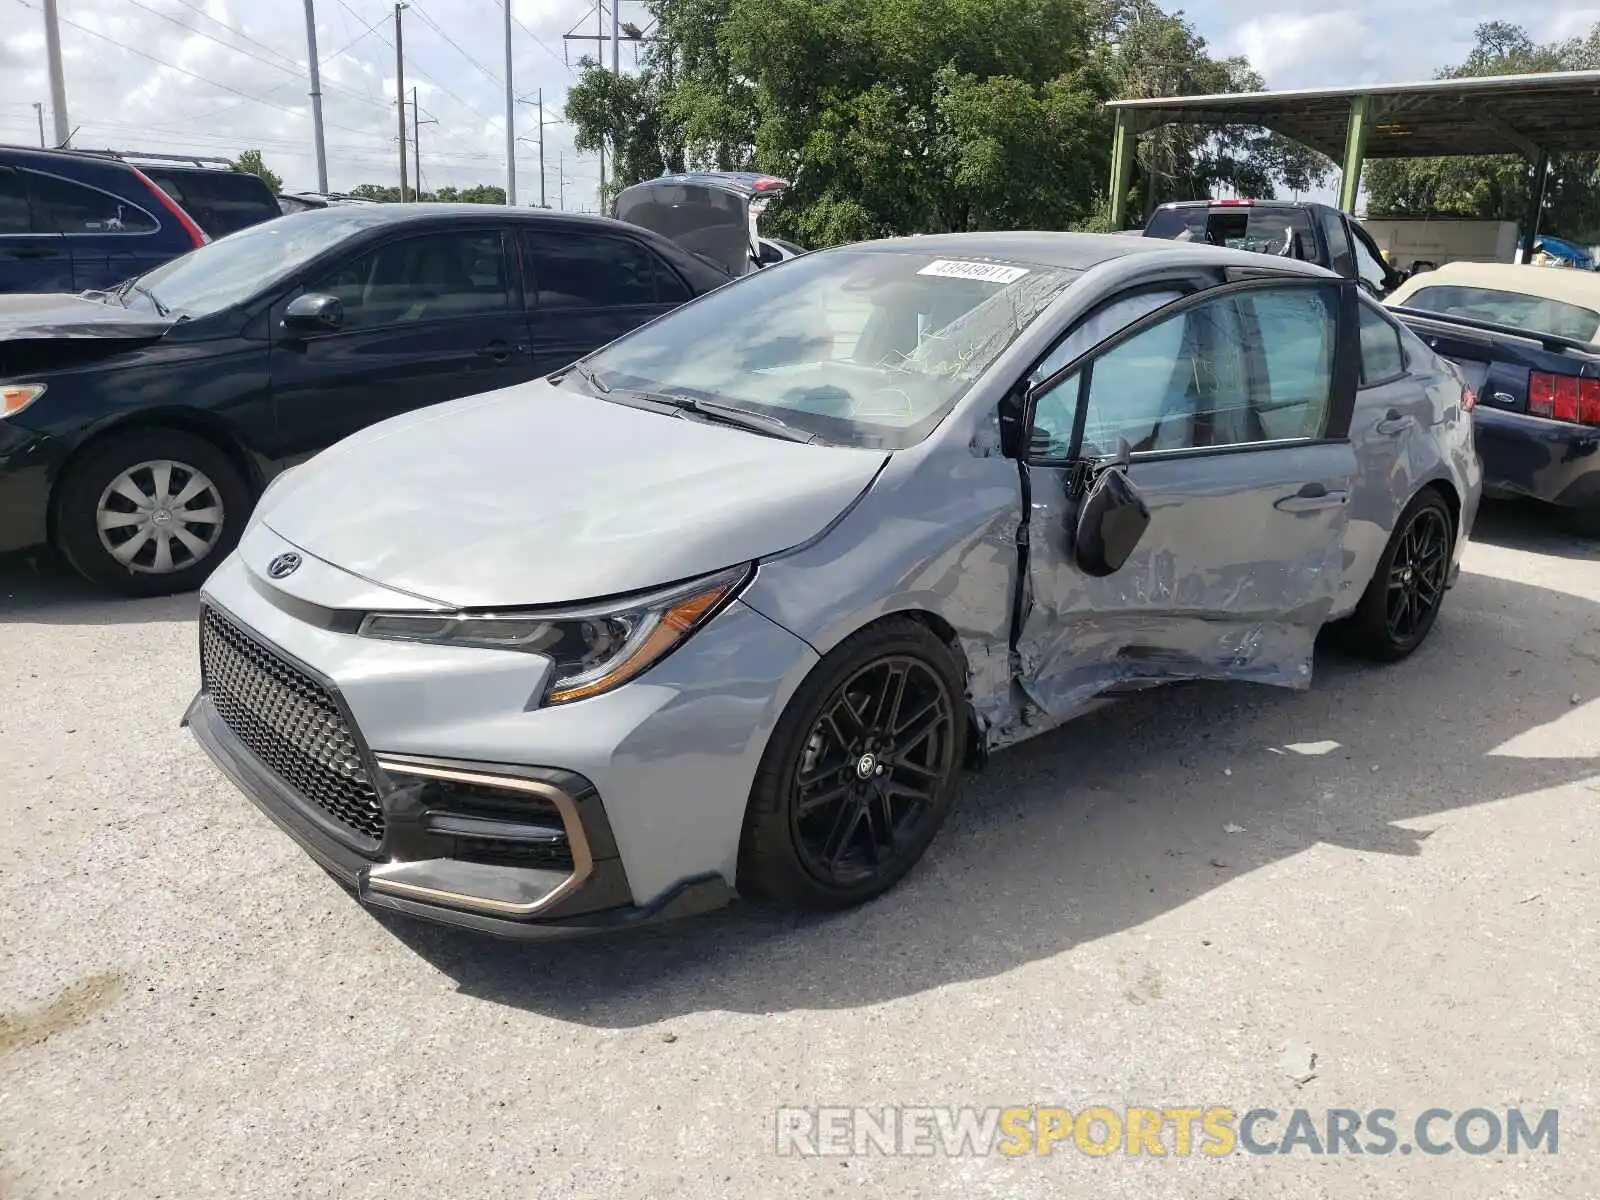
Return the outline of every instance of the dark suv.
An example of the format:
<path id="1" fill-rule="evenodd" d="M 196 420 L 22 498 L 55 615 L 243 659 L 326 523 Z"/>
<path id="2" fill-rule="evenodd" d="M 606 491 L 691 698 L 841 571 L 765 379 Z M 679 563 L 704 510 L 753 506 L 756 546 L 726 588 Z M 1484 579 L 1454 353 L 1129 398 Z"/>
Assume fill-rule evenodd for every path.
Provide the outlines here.
<path id="1" fill-rule="evenodd" d="M 137 167 L 109 155 L 0 146 L 0 293 L 68 293 L 107 288 L 207 243 L 207 235 L 183 208 Z"/>

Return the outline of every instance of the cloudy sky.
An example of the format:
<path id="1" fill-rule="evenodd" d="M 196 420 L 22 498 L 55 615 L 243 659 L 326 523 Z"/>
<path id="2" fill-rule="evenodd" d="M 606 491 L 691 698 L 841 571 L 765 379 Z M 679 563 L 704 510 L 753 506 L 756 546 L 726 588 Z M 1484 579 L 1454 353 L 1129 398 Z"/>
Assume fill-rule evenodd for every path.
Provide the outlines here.
<path id="1" fill-rule="evenodd" d="M 291 190 L 314 188 L 303 0 L 60 0 L 68 112 L 78 145 L 230 156 L 257 147 Z M 1333 7 L 1311 0 L 1279 0 L 1272 6 L 1228 0 L 1191 0 L 1185 11 L 1219 53 L 1246 53 L 1274 88 L 1421 79 L 1466 53 L 1474 26 L 1485 19 L 1516 19 L 1510 0 L 1359 0 Z M 503 10 L 499 0 L 410 0 L 403 29 L 407 98 L 415 85 L 422 111 L 421 146 L 423 187 L 505 182 Z M 393 0 L 315 0 L 330 184 L 337 191 L 365 182 L 398 183 Z M 544 184 L 552 206 L 564 190 L 567 208 L 594 208 L 597 171 L 593 156 L 577 156 L 560 118 L 562 96 L 575 75 L 570 67 L 593 43 L 565 42 L 562 34 L 595 30 L 594 0 L 512 0 L 515 93 L 531 102 L 517 105 L 518 196 L 523 204 L 539 198 L 536 94 L 542 89 L 546 115 Z M 41 0 L 0 0 L 0 142 L 34 143 L 39 135 L 33 104 L 44 103 L 47 134 L 50 128 Z M 1530 31 L 1541 40 L 1577 34 L 1600 21 L 1600 3 L 1544 8 Z M 623 20 L 644 21 L 643 3 L 621 0 Z M 633 53 L 623 46 L 625 70 Z"/>

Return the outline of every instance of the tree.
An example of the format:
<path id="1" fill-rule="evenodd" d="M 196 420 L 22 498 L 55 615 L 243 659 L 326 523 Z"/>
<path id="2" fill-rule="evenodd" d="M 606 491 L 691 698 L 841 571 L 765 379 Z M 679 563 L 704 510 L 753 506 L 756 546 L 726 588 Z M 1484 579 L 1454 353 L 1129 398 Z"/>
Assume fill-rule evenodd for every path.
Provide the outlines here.
<path id="1" fill-rule="evenodd" d="M 1298 192 L 1324 184 L 1335 166 L 1325 156 L 1278 134 L 1253 126 L 1204 127 L 1169 124 L 1144 135 L 1138 145 L 1130 211 L 1147 211 L 1164 201 L 1209 198 L 1221 187 L 1255 198 L 1273 198 L 1279 185 Z M 1108 48 L 1118 99 L 1265 91 L 1266 81 L 1240 56 L 1218 60 L 1209 55 L 1206 41 L 1178 14 L 1167 14 L 1152 0 L 1106 0 L 1100 11 L 1101 38 Z"/>
<path id="2" fill-rule="evenodd" d="M 417 192 L 408 186 L 405 198 L 410 201 L 488 204 L 506 204 L 506 189 L 497 185 L 479 185 L 462 189 L 447 184 L 432 192 Z M 368 184 L 360 184 L 349 190 L 352 196 L 384 203 L 395 203 L 401 200 L 400 189 L 396 186 Z"/>
<path id="3" fill-rule="evenodd" d="M 1519 156 L 1474 156 L 1373 161 L 1364 173 L 1370 216 L 1409 216 L 1448 215 L 1523 222 L 1531 200 L 1532 170 Z M 1439 79 L 1600 68 L 1600 24 L 1585 37 L 1537 45 L 1523 27 L 1505 22 L 1489 22 L 1477 27 L 1474 47 L 1462 64 L 1436 73 Z M 1600 153 L 1559 155 L 1548 180 L 1542 228 L 1584 242 L 1600 238 Z"/>
<path id="4" fill-rule="evenodd" d="M 233 164 L 236 169 L 256 175 L 264 181 L 271 192 L 275 195 L 281 192 L 282 183 L 281 178 L 264 164 L 261 152 L 255 149 L 249 149 L 240 154 Z"/>
<path id="5" fill-rule="evenodd" d="M 1147 0 L 823 0 L 648 0 L 657 25 L 640 74 L 617 79 L 587 59 L 565 106 L 579 149 L 609 151 L 614 188 L 684 169 L 757 169 L 790 179 L 794 188 L 765 220 L 773 230 L 814 246 L 890 234 L 976 229 L 1065 228 L 1089 220 L 1104 207 L 1112 128 L 1102 102 L 1139 84 L 1139 64 L 1170 64 L 1163 87 L 1218 91 L 1261 85 L 1242 60 L 1213 61 L 1194 31 Z M 1278 179 L 1303 187 L 1327 162 L 1268 134 L 1232 130 L 1165 139 L 1145 186 L 1163 199 L 1201 193 L 1221 182 L 1267 196 Z"/>

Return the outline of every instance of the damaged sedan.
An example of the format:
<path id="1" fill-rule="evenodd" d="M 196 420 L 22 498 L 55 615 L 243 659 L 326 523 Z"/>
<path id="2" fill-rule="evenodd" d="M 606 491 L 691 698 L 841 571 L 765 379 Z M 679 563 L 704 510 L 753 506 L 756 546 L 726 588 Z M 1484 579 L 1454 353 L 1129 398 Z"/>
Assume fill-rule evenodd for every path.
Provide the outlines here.
<path id="1" fill-rule="evenodd" d="M 1459 374 L 1347 281 L 1312 265 L 1220 249 L 1110 236 L 1014 233 L 919 236 L 816 252 L 705 295 L 547 378 L 400 416 L 355 434 L 274 482 L 201 596 L 201 688 L 185 719 L 214 760 L 279 825 L 369 905 L 510 936 L 536 938 L 594 931 L 711 907 L 736 893 L 805 910 L 841 909 L 883 893 L 912 869 L 947 817 L 963 770 L 1128 688 L 1196 678 L 1308 687 L 1318 631 L 1338 621 L 1354 649 L 1376 660 L 1402 660 L 1426 639 L 1454 576 L 1480 500 L 1469 392 Z M 1365 361 L 1395 341 L 1401 357 Z"/>

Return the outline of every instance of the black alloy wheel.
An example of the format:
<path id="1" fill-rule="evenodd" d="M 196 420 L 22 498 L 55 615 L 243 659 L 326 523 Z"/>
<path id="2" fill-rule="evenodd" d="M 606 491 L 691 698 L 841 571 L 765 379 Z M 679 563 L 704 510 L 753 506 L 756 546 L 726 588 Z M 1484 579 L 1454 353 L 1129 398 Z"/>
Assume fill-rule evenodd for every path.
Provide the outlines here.
<path id="1" fill-rule="evenodd" d="M 1448 518 L 1435 507 L 1425 507 L 1418 511 L 1404 531 L 1389 565 L 1386 599 L 1386 627 L 1391 640 L 1398 645 L 1418 642 L 1430 626 L 1443 599 L 1448 576 L 1452 538 Z"/>
<path id="2" fill-rule="evenodd" d="M 913 868 L 934 838 L 956 800 L 970 725 L 965 699 L 965 672 L 958 652 L 919 620 L 895 616 L 865 628 L 828 653 L 797 689 L 772 732 L 752 790 L 739 852 L 738 887 L 742 895 L 791 908 L 819 911 L 847 908 L 887 891 Z"/>
<path id="3" fill-rule="evenodd" d="M 1439 490 L 1429 486 L 1417 494 L 1403 511 L 1355 612 L 1341 626 L 1347 648 L 1364 657 L 1382 662 L 1400 661 L 1417 649 L 1428 636 L 1441 609 L 1454 559 L 1455 520 L 1451 509 Z"/>
<path id="4" fill-rule="evenodd" d="M 944 680 L 925 663 L 911 656 L 881 657 L 856 672 L 829 697 L 805 741 L 790 808 L 793 836 L 805 868 L 823 883 L 848 890 L 873 882 L 878 873 L 894 871 L 907 848 L 920 845 L 923 828 L 937 818 L 939 794 L 954 770 L 955 703 Z"/>

